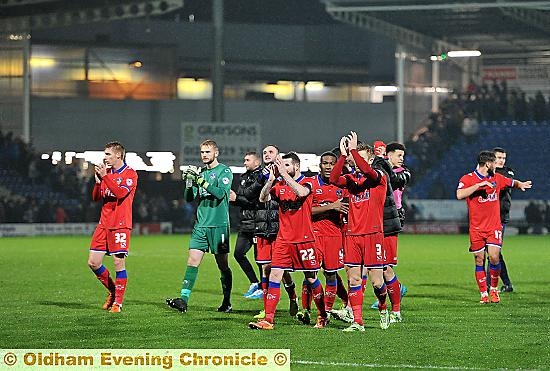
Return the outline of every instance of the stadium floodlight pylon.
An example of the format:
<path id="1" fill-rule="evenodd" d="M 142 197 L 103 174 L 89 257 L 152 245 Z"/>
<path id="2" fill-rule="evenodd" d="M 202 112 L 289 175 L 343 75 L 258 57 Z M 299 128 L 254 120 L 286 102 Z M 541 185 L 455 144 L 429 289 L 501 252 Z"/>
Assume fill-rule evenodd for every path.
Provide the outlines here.
<path id="1" fill-rule="evenodd" d="M 167 13 L 183 7 L 185 0 L 139 0 L 126 3 L 120 4 L 71 10 L 67 9 L 51 13 L 8 18 L 0 20 L 0 33 L 7 33 L 28 32 L 32 30 L 73 25 L 74 24 L 84 24 L 103 21 L 108 21 L 158 15 Z"/>

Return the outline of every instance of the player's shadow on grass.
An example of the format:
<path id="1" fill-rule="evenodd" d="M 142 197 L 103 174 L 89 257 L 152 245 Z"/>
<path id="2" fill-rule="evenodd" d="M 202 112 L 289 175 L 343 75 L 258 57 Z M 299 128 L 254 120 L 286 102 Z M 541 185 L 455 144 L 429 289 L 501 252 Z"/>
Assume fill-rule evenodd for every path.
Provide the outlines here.
<path id="1" fill-rule="evenodd" d="M 45 301 L 41 301 L 37 303 L 40 305 L 53 306 L 69 309 L 82 309 L 80 310 L 88 309 L 96 307 L 95 306 L 91 304 L 80 303 L 76 302 L 63 302 Z"/>

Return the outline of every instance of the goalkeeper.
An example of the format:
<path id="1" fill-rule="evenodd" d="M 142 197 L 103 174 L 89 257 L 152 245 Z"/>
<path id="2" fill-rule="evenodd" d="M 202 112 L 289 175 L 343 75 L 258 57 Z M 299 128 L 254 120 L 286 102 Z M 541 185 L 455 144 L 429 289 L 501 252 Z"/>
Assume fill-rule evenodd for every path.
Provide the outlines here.
<path id="1" fill-rule="evenodd" d="M 186 201 L 190 202 L 198 198 L 197 216 L 190 240 L 189 253 L 185 275 L 183 279 L 180 297 L 166 300 L 167 305 L 182 312 L 187 312 L 189 299 L 198 274 L 198 268 L 206 251 L 214 254 L 216 262 L 221 274 L 221 282 L 223 294 L 223 301 L 217 312 L 232 312 L 230 298 L 232 287 L 232 273 L 228 265 L 229 243 L 229 197 L 233 176 L 229 167 L 218 162 L 219 148 L 214 140 L 205 140 L 200 146 L 201 160 L 205 166 L 198 173 L 194 170 L 190 169 L 184 172 L 182 176 L 185 182 L 184 197 Z"/>

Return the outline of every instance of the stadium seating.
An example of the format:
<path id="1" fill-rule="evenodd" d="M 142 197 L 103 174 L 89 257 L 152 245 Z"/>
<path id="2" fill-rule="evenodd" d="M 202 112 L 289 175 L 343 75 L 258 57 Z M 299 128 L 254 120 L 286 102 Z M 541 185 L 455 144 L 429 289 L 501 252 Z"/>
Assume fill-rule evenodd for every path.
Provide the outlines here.
<path id="1" fill-rule="evenodd" d="M 31 198 L 45 200 L 56 203 L 58 202 L 66 208 L 73 207 L 78 204 L 78 200 L 68 198 L 65 194 L 58 192 L 52 190 L 51 186 L 44 184 L 32 184 L 28 178 L 22 176 L 16 171 L 12 169 L 2 167 L 0 170 L 0 186 L 7 190 L 13 195 L 21 196 L 27 199 Z"/>
<path id="2" fill-rule="evenodd" d="M 493 148 L 497 146 L 502 147 L 507 151 L 507 160 L 506 164 L 514 169 L 518 180 L 533 180 L 533 188 L 527 192 L 515 192 L 514 199 L 549 199 L 550 179 L 546 174 L 544 167 L 546 160 L 543 153 L 550 145 L 550 122 L 546 121 L 537 122 L 493 121 L 491 122 L 480 122 L 478 134 L 473 137 L 460 137 L 448 150 L 420 179 L 416 179 L 413 185 L 409 189 L 408 196 L 412 199 L 428 199 L 435 183 L 444 188 L 438 193 L 446 196 L 443 198 L 454 199 L 456 192 L 456 187 L 460 177 L 474 169 L 476 165 L 476 157 L 480 150 Z M 419 165 L 417 158 L 413 155 L 411 164 L 407 158 L 406 162 L 413 169 Z"/>

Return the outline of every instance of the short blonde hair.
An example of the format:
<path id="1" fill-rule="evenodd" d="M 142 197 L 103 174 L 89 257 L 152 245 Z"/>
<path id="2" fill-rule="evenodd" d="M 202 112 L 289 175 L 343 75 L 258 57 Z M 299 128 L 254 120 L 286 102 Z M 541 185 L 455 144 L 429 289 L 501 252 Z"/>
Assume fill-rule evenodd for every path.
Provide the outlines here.
<path id="1" fill-rule="evenodd" d="M 117 152 L 121 154 L 121 159 L 124 160 L 125 158 L 125 152 L 126 152 L 124 147 L 120 142 L 116 141 L 111 141 L 106 144 L 104 148 L 106 149 L 109 148 L 113 149 L 114 152 Z"/>
<path id="2" fill-rule="evenodd" d="M 217 151 L 218 149 L 217 143 L 214 140 L 208 139 L 204 141 L 200 144 L 200 147 L 206 146 L 210 146 L 215 148 Z"/>

